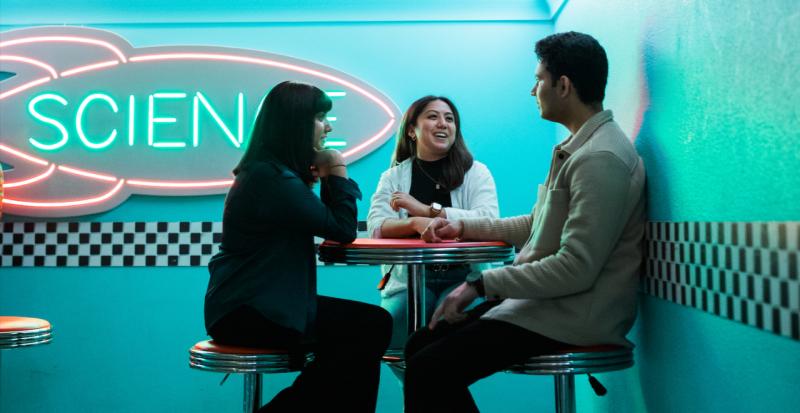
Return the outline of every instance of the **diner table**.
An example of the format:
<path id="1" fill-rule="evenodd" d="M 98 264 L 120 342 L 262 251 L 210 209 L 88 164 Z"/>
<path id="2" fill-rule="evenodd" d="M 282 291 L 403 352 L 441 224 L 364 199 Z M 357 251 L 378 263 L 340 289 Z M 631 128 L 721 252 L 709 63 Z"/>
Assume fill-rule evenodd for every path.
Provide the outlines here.
<path id="1" fill-rule="evenodd" d="M 514 250 L 512 246 L 503 242 L 477 242 L 445 241 L 437 243 L 427 243 L 420 239 L 358 238 L 348 245 L 332 241 L 324 241 L 319 247 L 319 256 L 321 261 L 327 263 L 376 265 L 383 264 L 408 265 L 408 325 L 409 335 L 426 324 L 426 314 L 424 294 L 425 290 L 425 266 L 429 264 L 464 264 L 497 262 L 510 263 L 514 258 Z"/>

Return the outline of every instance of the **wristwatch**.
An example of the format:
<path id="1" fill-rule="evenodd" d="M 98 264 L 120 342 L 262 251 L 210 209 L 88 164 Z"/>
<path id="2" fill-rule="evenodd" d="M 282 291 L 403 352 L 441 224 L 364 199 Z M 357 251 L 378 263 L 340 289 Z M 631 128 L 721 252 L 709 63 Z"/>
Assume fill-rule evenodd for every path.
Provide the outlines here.
<path id="1" fill-rule="evenodd" d="M 442 205 L 436 202 L 432 202 L 429 208 L 430 208 L 429 214 L 430 218 L 434 218 L 440 215 L 443 209 Z"/>
<path id="2" fill-rule="evenodd" d="M 480 297 L 484 297 L 486 295 L 483 280 L 483 276 L 482 271 L 471 271 L 466 277 L 465 282 L 469 285 L 475 288 L 477 292 Z"/>

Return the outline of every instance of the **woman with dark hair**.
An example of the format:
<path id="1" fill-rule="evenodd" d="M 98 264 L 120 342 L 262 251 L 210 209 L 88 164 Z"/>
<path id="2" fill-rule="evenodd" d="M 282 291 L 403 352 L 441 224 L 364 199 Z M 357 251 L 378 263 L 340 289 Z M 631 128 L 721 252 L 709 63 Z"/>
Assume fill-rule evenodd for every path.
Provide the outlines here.
<path id="1" fill-rule="evenodd" d="M 302 365 L 304 351 L 313 351 L 316 359 L 304 367 L 294 382 L 259 411 L 265 412 L 334 411 L 371 412 L 375 410 L 379 378 L 380 361 L 390 338 L 391 319 L 384 309 L 363 303 L 317 295 L 316 262 L 314 236 L 346 243 L 355 239 L 357 224 L 356 199 L 362 197 L 357 184 L 348 177 L 343 157 L 337 150 L 322 150 L 323 139 L 332 130 L 325 117 L 333 105 L 326 94 L 314 86 L 293 82 L 282 82 L 271 90 L 260 107 L 247 150 L 234 171 L 235 179 L 225 201 L 220 251 L 209 263 L 210 279 L 205 299 L 205 322 L 208 333 L 217 342 L 228 345 L 288 348 L 296 364 Z M 321 199 L 310 190 L 317 181 L 321 182 Z"/>
<path id="2" fill-rule="evenodd" d="M 494 181 L 487 167 L 473 158 L 466 146 L 462 134 L 458 110 L 449 98 L 438 96 L 425 96 L 412 103 L 403 116 L 396 135 L 397 142 L 390 169 L 382 174 L 376 191 L 372 198 L 367 223 L 370 236 L 376 238 L 418 237 L 435 217 L 446 217 L 450 219 L 473 217 L 499 217 L 499 209 Z M 381 284 L 381 306 L 392 314 L 394 321 L 391 349 L 402 349 L 407 337 L 407 271 L 406 266 L 382 266 L 384 280 Z M 470 269 L 467 265 L 430 265 L 426 267 L 427 281 L 425 294 L 429 318 L 440 297 L 444 297 L 454 288 L 463 282 Z"/>

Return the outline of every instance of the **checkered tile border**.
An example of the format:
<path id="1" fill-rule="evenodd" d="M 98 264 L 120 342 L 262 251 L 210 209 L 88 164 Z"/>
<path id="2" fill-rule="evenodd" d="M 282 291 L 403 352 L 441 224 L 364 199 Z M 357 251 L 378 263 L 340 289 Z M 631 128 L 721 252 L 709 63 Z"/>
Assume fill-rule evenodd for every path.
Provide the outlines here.
<path id="1" fill-rule="evenodd" d="M 644 291 L 651 295 L 683 305 L 688 306 L 800 341 L 800 222 L 649 222 L 646 231 L 646 253 Z"/>
<path id="2" fill-rule="evenodd" d="M 23 222 L 0 223 L 0 267 L 96 267 L 119 266 L 206 266 L 211 257 L 217 252 L 221 238 L 222 222 Z M 359 236 L 366 236 L 366 222 L 359 222 Z"/>

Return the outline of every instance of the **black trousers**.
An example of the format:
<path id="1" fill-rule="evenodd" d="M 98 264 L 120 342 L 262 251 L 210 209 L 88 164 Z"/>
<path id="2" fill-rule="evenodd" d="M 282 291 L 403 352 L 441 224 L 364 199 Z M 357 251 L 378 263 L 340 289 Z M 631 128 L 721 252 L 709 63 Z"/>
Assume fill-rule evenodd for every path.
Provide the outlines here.
<path id="1" fill-rule="evenodd" d="M 213 339 L 223 344 L 248 346 L 285 347 L 297 355 L 309 350 L 314 351 L 315 357 L 301 372 L 290 387 L 283 390 L 258 412 L 303 412 L 324 411 L 375 412 L 379 382 L 381 358 L 388 346 L 391 335 L 392 319 L 388 312 L 379 307 L 359 302 L 322 296 L 318 296 L 318 302 L 315 341 L 306 344 L 298 332 L 275 324 L 250 307 L 243 307 L 219 320 L 209 331 Z"/>
<path id="2" fill-rule="evenodd" d="M 452 412 L 463 413 L 479 411 L 467 387 L 485 377 L 532 356 L 545 353 L 567 345 L 512 324 L 495 320 L 480 320 L 479 317 L 499 302 L 484 302 L 467 313 L 467 319 L 454 324 L 442 322 L 433 330 L 426 328 L 420 329 L 411 336 L 406 345 L 406 373 L 404 385 L 405 397 L 405 408 L 407 413 L 433 412 L 440 413 Z"/>

